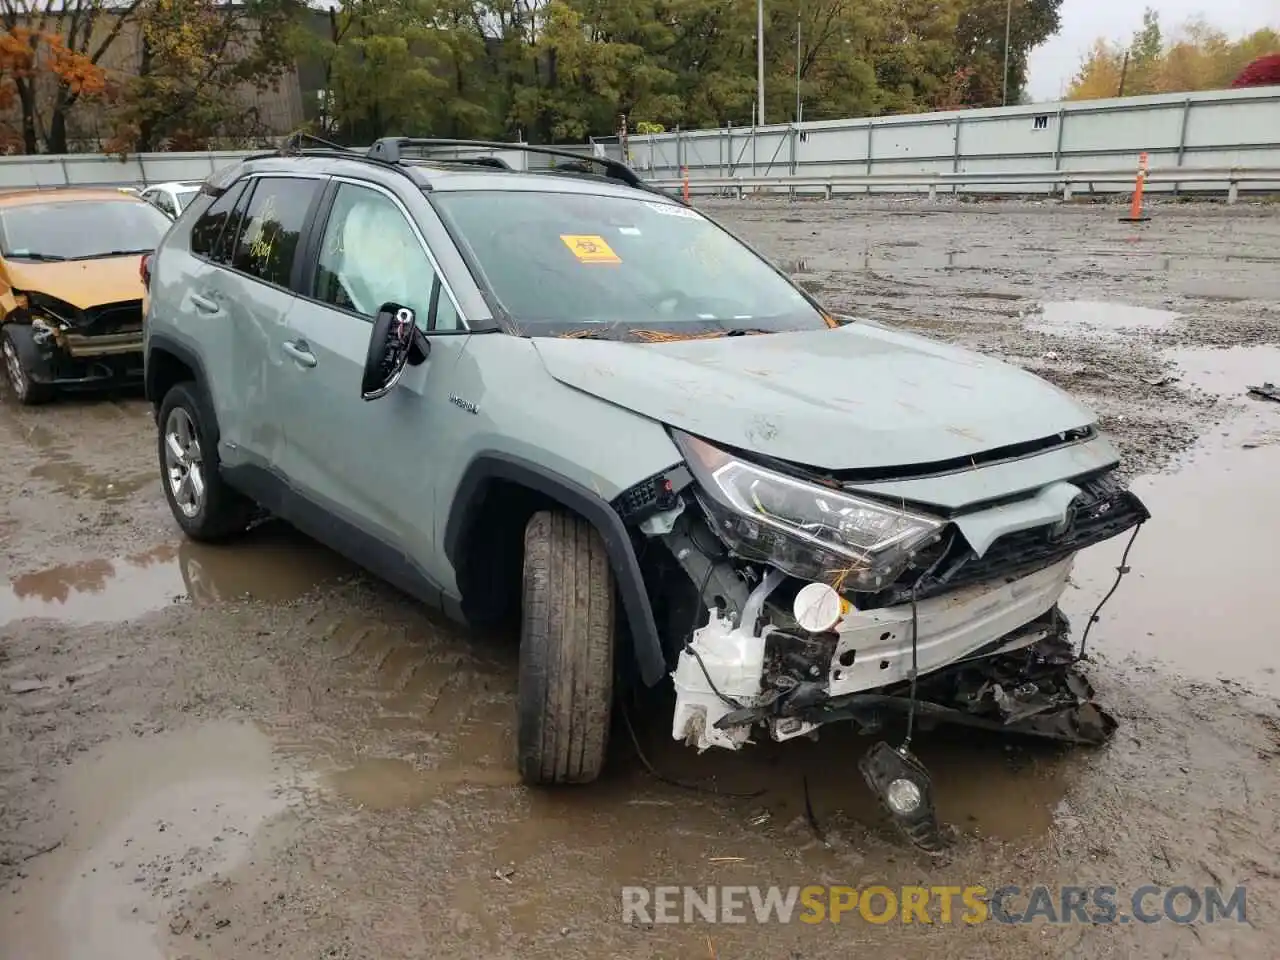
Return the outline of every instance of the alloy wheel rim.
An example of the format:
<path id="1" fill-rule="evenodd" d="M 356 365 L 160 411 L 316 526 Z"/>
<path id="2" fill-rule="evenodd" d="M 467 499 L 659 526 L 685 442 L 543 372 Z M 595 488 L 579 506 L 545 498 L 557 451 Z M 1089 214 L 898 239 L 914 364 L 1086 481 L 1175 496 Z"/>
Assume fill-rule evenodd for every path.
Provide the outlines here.
<path id="1" fill-rule="evenodd" d="M 166 421 L 164 435 L 164 447 L 165 467 L 170 492 L 174 503 L 186 518 L 193 518 L 202 510 L 206 493 L 205 476 L 199 440 L 193 420 L 187 410 L 177 406 L 170 413 Z"/>
<path id="2" fill-rule="evenodd" d="M 21 366 L 21 362 L 11 342 L 5 340 L 3 347 L 7 372 L 12 386 L 19 397 L 25 396 L 26 386 L 26 378 Z"/>

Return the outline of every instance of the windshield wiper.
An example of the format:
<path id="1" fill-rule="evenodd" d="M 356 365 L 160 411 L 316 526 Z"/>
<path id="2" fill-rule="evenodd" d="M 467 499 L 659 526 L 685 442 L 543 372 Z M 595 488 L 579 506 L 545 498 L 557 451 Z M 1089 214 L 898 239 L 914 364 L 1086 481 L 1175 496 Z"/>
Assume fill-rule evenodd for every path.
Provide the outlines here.
<path id="1" fill-rule="evenodd" d="M 70 259 L 60 255 L 35 252 L 21 252 L 19 253 L 7 253 L 3 255 L 9 259 L 41 261 L 42 262 L 62 262 Z"/>
<path id="2" fill-rule="evenodd" d="M 729 328 L 725 331 L 724 336 L 729 337 L 763 334 L 767 334 L 775 332 L 761 328 L 743 327 L 737 327 L 733 328 Z"/>
<path id="3" fill-rule="evenodd" d="M 137 255 L 151 252 L 153 248 L 145 248 L 141 249 L 134 249 L 112 250 L 70 258 L 57 258 L 59 259 L 84 260 L 97 259 L 116 256 Z"/>

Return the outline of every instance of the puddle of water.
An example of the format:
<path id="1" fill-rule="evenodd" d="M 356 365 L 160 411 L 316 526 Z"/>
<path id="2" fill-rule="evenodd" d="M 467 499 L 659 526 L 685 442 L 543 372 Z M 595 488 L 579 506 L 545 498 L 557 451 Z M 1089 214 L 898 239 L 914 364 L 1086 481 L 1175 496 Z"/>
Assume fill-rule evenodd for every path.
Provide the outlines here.
<path id="1" fill-rule="evenodd" d="M 246 860 L 255 832 L 268 820 L 287 809 L 290 800 L 274 767 L 270 742 L 249 724 L 220 723 L 143 739 L 115 741 L 98 756 L 72 768 L 63 784 L 58 806 L 75 825 L 60 847 L 30 864 L 27 877 L 0 910 L 0 936 L 6 960 L 159 960 L 166 956 L 159 939 L 175 898 Z"/>
<path id="2" fill-rule="evenodd" d="M 19 436 L 36 454 L 40 462 L 30 468 L 30 477 L 50 483 L 61 494 L 76 499 L 85 498 L 113 503 L 123 503 L 133 494 L 158 479 L 159 473 L 155 468 L 126 473 L 97 471 L 80 461 L 73 446 L 41 423 L 27 427 L 7 412 L 3 419 L 4 425 Z M 132 419 L 130 412 L 113 404 L 106 404 L 99 407 L 84 407 L 83 417 L 101 421 L 106 429 Z"/>
<path id="3" fill-rule="evenodd" d="M 1064 301 L 1042 303 L 1038 312 L 1028 315 L 1027 327 L 1038 332 L 1057 334 L 1068 334 L 1083 331 L 1104 335 L 1113 335 L 1125 330 L 1160 331 L 1178 319 L 1180 314 L 1169 311 L 1098 301 Z"/>
<path id="4" fill-rule="evenodd" d="M 355 766 L 330 774 L 326 779 L 329 786 L 339 795 L 363 808 L 380 811 L 423 806 L 437 797 L 462 787 L 517 787 L 520 781 L 513 762 L 497 766 L 473 766 L 430 768 L 417 768 L 408 760 L 388 758 L 370 758 L 359 762 Z"/>
<path id="5" fill-rule="evenodd" d="M 1275 643 L 1275 626 L 1280 623 L 1280 591 L 1276 587 L 1271 557 L 1280 538 L 1280 500 L 1276 496 L 1276 479 L 1280 474 L 1280 403 L 1242 400 L 1238 414 L 1194 445 L 1176 473 L 1139 478 L 1132 486 L 1154 514 L 1138 536 L 1129 558 L 1131 571 L 1102 612 L 1089 644 L 1115 654 L 1160 661 L 1180 673 L 1203 679 L 1231 677 L 1272 695 L 1280 695 L 1280 650 Z M 1273 348 L 1236 348 L 1228 350 L 1175 351 L 1172 355 L 1188 382 L 1214 393 L 1242 396 L 1247 384 L 1280 379 L 1280 351 Z M 1081 589 L 1069 591 L 1063 601 L 1078 631 L 1114 580 L 1126 537 L 1094 547 L 1079 556 L 1072 581 Z"/>
<path id="6" fill-rule="evenodd" d="M 1192 348 L 1169 351 L 1165 354 L 1178 368 L 1184 382 L 1209 393 L 1238 398 L 1242 402 L 1241 414 L 1255 424 L 1280 410 L 1280 405 L 1263 403 L 1259 406 L 1246 397 L 1247 387 L 1267 381 L 1280 381 L 1280 348 L 1269 346 L 1252 347 L 1239 346 L 1227 348 Z"/>
<path id="7" fill-rule="evenodd" d="M 294 599 L 316 585 L 354 572 L 353 565 L 283 524 L 271 523 L 257 527 L 236 544 L 213 546 L 187 540 L 112 559 L 92 559 L 12 576 L 7 587 L 0 587 L 0 626 L 24 618 L 50 618 L 70 623 L 117 622 L 140 616 L 185 598 L 198 605 L 242 598 L 271 601 Z"/>
<path id="8" fill-rule="evenodd" d="M 799 739 L 780 744 L 764 739 L 738 754 L 711 750 L 701 756 L 654 725 L 641 738 L 649 761 L 666 776 L 734 794 L 764 790 L 764 794 L 749 803 L 768 811 L 778 828 L 805 814 L 805 779 L 814 812 L 824 823 L 836 815 L 867 825 L 884 825 L 885 818 L 856 765 L 873 741 L 858 734 L 852 724 L 834 724 L 821 730 L 818 741 Z M 1007 738 L 940 726 L 917 736 L 914 749 L 930 771 L 941 818 L 962 828 L 1005 840 L 1041 834 L 1051 825 L 1054 808 L 1065 794 L 1070 763 L 1056 748 L 1039 745 L 1010 754 Z M 634 782 L 624 794 L 634 796 Z M 646 777 L 636 764 L 635 776 Z"/>

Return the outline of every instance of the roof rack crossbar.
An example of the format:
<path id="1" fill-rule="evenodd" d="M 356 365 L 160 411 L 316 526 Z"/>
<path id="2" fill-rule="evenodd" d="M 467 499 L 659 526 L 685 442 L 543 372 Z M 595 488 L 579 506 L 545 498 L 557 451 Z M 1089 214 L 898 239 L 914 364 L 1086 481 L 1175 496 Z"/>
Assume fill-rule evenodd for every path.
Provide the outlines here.
<path id="1" fill-rule="evenodd" d="M 604 168 L 606 176 L 623 182 L 630 186 L 652 191 L 651 187 L 627 164 L 608 158 L 580 154 L 560 148 L 529 144 L 471 140 L 399 137 L 384 137 L 376 141 L 369 149 L 367 155 L 371 158 L 393 163 L 400 162 L 403 147 L 443 147 L 515 151 L 568 159 L 581 163 L 594 163 Z"/>
<path id="2" fill-rule="evenodd" d="M 604 178 L 622 182 L 629 186 L 683 205 L 684 201 L 645 181 L 627 164 L 610 158 L 582 154 L 556 147 L 495 141 L 437 138 L 381 137 L 366 149 L 348 147 L 308 133 L 299 132 L 291 135 L 274 151 L 250 156 L 246 160 L 263 159 L 274 156 L 327 156 L 369 162 L 397 170 L 423 188 L 429 190 L 431 185 L 419 181 L 410 170 L 406 160 L 424 160 L 437 163 L 482 166 L 511 170 L 510 164 L 496 156 L 468 157 L 403 157 L 403 147 L 448 148 L 459 150 L 513 151 L 565 159 L 572 162 L 535 172 L 553 174 L 571 172 L 594 177 L 590 165 L 602 167 Z"/>

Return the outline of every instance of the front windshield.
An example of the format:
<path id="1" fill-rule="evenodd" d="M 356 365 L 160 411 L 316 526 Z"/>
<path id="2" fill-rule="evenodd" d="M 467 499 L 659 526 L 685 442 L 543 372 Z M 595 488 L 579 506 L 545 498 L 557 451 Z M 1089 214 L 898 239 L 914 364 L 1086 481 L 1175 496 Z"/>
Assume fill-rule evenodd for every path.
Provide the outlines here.
<path id="1" fill-rule="evenodd" d="M 192 188 L 175 191 L 175 197 L 179 213 L 185 209 L 185 208 L 198 193 L 198 188 Z"/>
<path id="2" fill-rule="evenodd" d="M 123 199 L 117 200 L 58 201 L 0 208 L 0 254 L 7 258 L 46 261 L 89 259 L 108 256 L 152 251 L 173 222 L 149 202 Z"/>
<path id="3" fill-rule="evenodd" d="M 624 336 L 630 333 L 681 336 L 715 332 L 819 329 L 827 326 L 820 312 L 791 283 L 729 234 L 693 210 L 663 200 L 534 191 L 440 191 L 430 198 L 460 243 L 469 248 L 492 294 L 526 335 Z"/>

